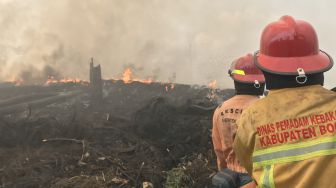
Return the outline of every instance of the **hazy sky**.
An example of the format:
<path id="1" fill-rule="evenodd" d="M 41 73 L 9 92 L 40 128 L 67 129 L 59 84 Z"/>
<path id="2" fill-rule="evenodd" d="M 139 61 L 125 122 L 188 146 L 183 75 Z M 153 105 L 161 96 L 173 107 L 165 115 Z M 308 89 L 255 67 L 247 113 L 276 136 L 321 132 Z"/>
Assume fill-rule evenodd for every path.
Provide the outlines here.
<path id="1" fill-rule="evenodd" d="M 211 0 L 0 0 L 0 80 L 6 80 L 21 77 L 32 82 L 45 79 L 47 75 L 54 75 L 60 77 L 77 77 L 88 80 L 88 63 L 92 56 L 102 65 L 104 78 L 120 77 L 125 67 L 131 66 L 138 77 L 143 78 L 155 76 L 157 80 L 164 81 L 173 80 L 180 83 L 206 84 L 213 80 L 217 80 L 221 87 L 232 87 L 232 83 L 227 75 L 227 69 L 234 58 L 258 49 L 261 32 L 267 24 L 278 19 L 283 15 L 288 14 L 311 23 L 317 31 L 320 43 L 320 48 L 336 58 L 336 34 L 335 13 L 336 1 L 330 0 L 311 1 L 307 0 L 281 0 L 276 1 L 264 0 L 253 1 Z M 336 66 L 326 74 L 326 86 L 330 88 L 336 86 Z"/>

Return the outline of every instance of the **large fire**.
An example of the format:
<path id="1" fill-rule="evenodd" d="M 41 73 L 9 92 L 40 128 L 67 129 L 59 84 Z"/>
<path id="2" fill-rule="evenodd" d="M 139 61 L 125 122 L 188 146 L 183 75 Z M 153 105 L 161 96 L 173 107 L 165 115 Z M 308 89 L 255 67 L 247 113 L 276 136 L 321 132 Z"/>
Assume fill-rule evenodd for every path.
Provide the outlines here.
<path id="1" fill-rule="evenodd" d="M 123 75 L 121 81 L 122 79 L 124 83 L 127 84 L 131 83 L 135 81 L 147 84 L 151 84 L 153 81 L 153 79 L 151 78 L 145 79 L 141 79 L 133 78 L 133 73 L 131 69 L 130 68 L 126 68 L 123 73 Z"/>
<path id="2" fill-rule="evenodd" d="M 146 79 L 133 78 L 135 77 L 131 68 L 126 68 L 123 73 L 121 78 L 115 78 L 112 80 L 122 80 L 125 84 L 129 84 L 133 82 L 139 82 L 145 84 L 150 84 L 154 82 L 154 78 L 149 77 Z M 71 83 L 76 84 L 89 85 L 88 81 L 77 78 L 66 78 L 58 79 L 52 76 L 48 76 L 47 80 L 45 81 L 43 85 L 46 86 L 54 85 L 59 84 L 64 84 Z M 16 86 L 25 85 L 25 81 L 21 79 L 14 78 L 8 81 L 12 83 Z M 174 90 L 175 85 L 172 83 L 164 83 L 166 84 L 161 83 L 164 85 L 166 92 Z M 216 80 L 215 83 L 216 85 Z"/>
<path id="3" fill-rule="evenodd" d="M 154 82 L 155 81 L 151 78 L 146 79 L 142 79 L 134 78 L 133 72 L 132 72 L 131 68 L 126 68 L 123 73 L 121 80 L 126 84 L 128 84 L 134 82 L 139 82 L 145 84 L 150 84 Z M 175 86 L 173 83 L 163 83 L 161 84 L 165 86 L 164 87 L 166 92 L 173 91 Z"/>
<path id="4" fill-rule="evenodd" d="M 123 72 L 123 76 L 122 79 L 126 84 L 131 82 L 132 74 L 132 72 L 130 68 L 128 68 Z"/>

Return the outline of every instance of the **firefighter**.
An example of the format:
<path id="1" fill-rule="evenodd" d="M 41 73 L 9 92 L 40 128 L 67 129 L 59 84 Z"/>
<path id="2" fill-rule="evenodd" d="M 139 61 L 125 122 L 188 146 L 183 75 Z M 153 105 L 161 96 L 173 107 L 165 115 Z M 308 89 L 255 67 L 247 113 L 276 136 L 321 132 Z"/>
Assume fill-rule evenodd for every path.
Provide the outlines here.
<path id="1" fill-rule="evenodd" d="M 245 108 L 258 99 L 258 96 L 262 95 L 264 91 L 264 77 L 262 73 L 253 63 L 253 54 L 248 54 L 240 58 L 233 62 L 229 71 L 229 76 L 233 79 L 235 88 L 235 96 L 226 101 L 215 110 L 213 118 L 213 122 L 212 137 L 214 149 L 217 157 L 217 163 L 219 172 L 213 177 L 212 182 L 215 187 L 232 188 L 240 187 L 249 188 L 255 187 L 253 180 L 247 173 L 245 169 L 241 166 L 236 158 L 232 148 L 234 136 L 237 128 L 235 122 Z"/>
<path id="2" fill-rule="evenodd" d="M 268 96 L 257 101 L 244 111 L 237 123 L 238 128 L 234 143 L 234 150 L 241 163 L 254 178 L 259 187 L 266 188 L 287 188 L 291 187 L 300 188 L 331 188 L 336 187 L 336 180 L 334 176 L 336 164 L 336 93 L 324 88 L 324 73 L 332 68 L 334 60 L 325 52 L 320 50 L 316 33 L 313 27 L 305 21 L 297 20 L 290 16 L 283 16 L 277 21 L 266 26 L 262 33 L 260 45 L 260 51 L 254 54 L 255 64 L 262 70 L 265 77 L 266 87 L 269 91 Z"/>

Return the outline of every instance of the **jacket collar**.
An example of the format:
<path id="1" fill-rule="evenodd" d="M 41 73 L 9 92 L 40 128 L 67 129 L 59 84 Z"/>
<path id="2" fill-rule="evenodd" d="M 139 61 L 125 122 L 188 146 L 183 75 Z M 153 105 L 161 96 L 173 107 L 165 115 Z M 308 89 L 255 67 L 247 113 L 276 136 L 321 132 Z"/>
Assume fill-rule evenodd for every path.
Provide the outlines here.
<path id="1" fill-rule="evenodd" d="M 285 92 L 287 93 L 298 92 L 311 92 L 313 89 L 314 91 L 323 89 L 324 88 L 320 85 L 311 85 L 309 86 L 298 87 L 292 88 L 286 88 L 280 89 L 270 90 L 268 95 L 281 94 Z"/>

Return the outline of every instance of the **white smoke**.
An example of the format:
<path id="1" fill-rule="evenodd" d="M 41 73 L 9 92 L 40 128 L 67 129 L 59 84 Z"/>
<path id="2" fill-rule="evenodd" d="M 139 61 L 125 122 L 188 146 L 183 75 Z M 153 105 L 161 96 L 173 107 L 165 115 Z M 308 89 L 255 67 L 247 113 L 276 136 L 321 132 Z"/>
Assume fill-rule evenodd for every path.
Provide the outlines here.
<path id="1" fill-rule="evenodd" d="M 336 39 L 333 35 L 336 31 L 334 8 L 336 4 L 333 0 L 322 1 L 288 0 L 276 1 L 262 0 L 256 1 L 200 0 L 71 0 L 0 0 L 0 79 L 4 80 L 19 77 L 31 80 L 42 80 L 50 74 L 60 77 L 77 77 L 88 80 L 88 63 L 92 56 L 102 65 L 104 78 L 120 77 L 125 67 L 130 66 L 135 67 L 135 73 L 141 78 L 153 76 L 160 81 L 171 81 L 173 77 L 176 82 L 183 83 L 206 84 L 213 80 L 217 80 L 222 87 L 232 87 L 231 81 L 227 75 L 227 69 L 232 60 L 239 56 L 258 49 L 261 32 L 265 25 L 276 20 L 285 14 L 293 15 L 297 18 L 309 21 L 315 28 L 319 36 L 320 47 L 335 57 L 336 53 L 334 46 Z M 326 87 L 332 87 L 336 85 L 336 80 L 332 77 L 336 74 L 335 68 L 326 74 Z"/>

